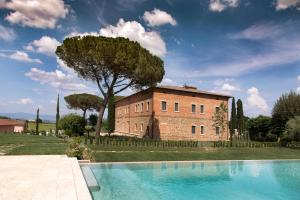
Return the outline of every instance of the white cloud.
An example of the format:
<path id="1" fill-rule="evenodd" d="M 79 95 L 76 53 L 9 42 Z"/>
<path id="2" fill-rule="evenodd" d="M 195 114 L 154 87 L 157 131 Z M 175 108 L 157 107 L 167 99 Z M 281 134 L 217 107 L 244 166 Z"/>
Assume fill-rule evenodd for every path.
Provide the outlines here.
<path id="1" fill-rule="evenodd" d="M 216 86 L 220 86 L 226 84 L 226 83 L 234 81 L 234 79 L 232 78 L 225 78 L 223 79 L 218 79 L 213 82 L 214 85 Z"/>
<path id="2" fill-rule="evenodd" d="M 116 26 L 110 25 L 100 29 L 99 32 L 86 32 L 82 33 L 78 32 L 72 32 L 65 37 L 83 36 L 90 35 L 97 36 L 101 35 L 102 36 L 115 38 L 116 37 L 124 37 L 130 39 L 130 40 L 139 42 L 141 46 L 147 49 L 153 54 L 159 56 L 163 56 L 167 53 L 165 41 L 161 38 L 160 34 L 155 31 L 146 31 L 144 27 L 139 23 L 135 21 L 129 21 L 125 22 L 121 17 L 118 22 Z"/>
<path id="3" fill-rule="evenodd" d="M 126 22 L 122 19 L 120 19 L 117 24 L 118 25 L 114 26 L 110 25 L 100 29 L 100 35 L 107 37 L 124 37 L 129 39 L 135 41 L 139 42 L 143 47 L 147 49 L 152 53 L 158 56 L 164 56 L 167 52 L 165 43 L 161 37 L 160 34 L 154 31 L 146 31 L 144 27 L 139 23 L 135 21 L 130 21 Z"/>
<path id="4" fill-rule="evenodd" d="M 80 36 L 81 37 L 90 35 L 95 36 L 99 36 L 99 33 L 97 32 L 84 32 L 82 33 L 75 31 L 73 32 L 72 32 L 69 34 L 65 36 L 65 38 L 77 36 Z"/>
<path id="5" fill-rule="evenodd" d="M 176 83 L 176 82 L 169 78 L 163 78 L 162 82 L 160 83 L 163 85 L 175 85 Z"/>
<path id="6" fill-rule="evenodd" d="M 21 98 L 21 99 L 17 101 L 13 101 L 9 103 L 24 105 L 32 104 L 33 103 L 32 99 L 28 98 Z"/>
<path id="7" fill-rule="evenodd" d="M 40 59 L 36 59 L 30 58 L 28 54 L 26 52 L 20 51 L 15 51 L 14 53 L 10 54 L 0 54 L 0 57 L 3 57 L 19 61 L 27 62 L 32 63 L 42 64 L 42 61 Z"/>
<path id="8" fill-rule="evenodd" d="M 259 23 L 254 25 L 253 25 L 240 32 L 233 34 L 232 34 L 228 36 L 232 39 L 243 39 L 256 40 L 260 40 L 269 38 L 273 38 L 282 34 L 285 27 L 282 26 L 277 24 L 271 23 Z"/>
<path id="9" fill-rule="evenodd" d="M 146 11 L 144 14 L 143 18 L 146 23 L 150 26 L 159 26 L 170 23 L 173 27 L 174 26 L 177 24 L 176 20 L 169 14 L 167 12 L 159 10 L 159 9 L 156 8 L 152 11 Z"/>
<path id="10" fill-rule="evenodd" d="M 209 9 L 214 12 L 221 12 L 230 7 L 237 7 L 239 4 L 239 0 L 210 0 Z"/>
<path id="11" fill-rule="evenodd" d="M 231 95 L 233 92 L 241 90 L 231 82 L 234 82 L 235 80 L 231 78 L 225 78 L 223 79 L 218 79 L 213 82 L 214 88 L 210 91 L 212 92 L 224 94 L 229 95 Z"/>
<path id="12" fill-rule="evenodd" d="M 75 77 L 76 73 L 74 70 L 66 65 L 63 60 L 62 60 L 57 57 L 56 56 L 56 60 L 58 64 L 58 68 L 62 70 L 67 73 L 68 73 L 68 75 Z"/>
<path id="13" fill-rule="evenodd" d="M 28 44 L 25 48 L 26 50 L 33 51 L 44 54 L 51 56 L 54 56 L 55 54 L 56 49 L 61 43 L 54 38 L 52 38 L 48 36 L 44 36 L 39 39 L 40 40 L 35 40 Z"/>
<path id="14" fill-rule="evenodd" d="M 51 29 L 55 28 L 57 21 L 61 18 L 65 18 L 69 11 L 68 6 L 65 5 L 63 0 L 12 0 L 10 1 L 2 1 L 0 4 L 0 8 L 7 9 L 11 11 L 4 19 L 8 21 L 13 24 L 19 24 L 23 26 L 27 26 L 37 28 L 51 28 Z"/>
<path id="15" fill-rule="evenodd" d="M 13 30 L 13 29 L 5 27 L 1 25 L 0 26 L 0 40 L 9 41 L 13 41 L 16 37 L 16 35 L 14 31 Z"/>
<path id="16" fill-rule="evenodd" d="M 30 72 L 25 73 L 25 75 L 33 80 L 37 81 L 41 84 L 47 84 L 57 89 L 67 90 L 72 91 L 85 91 L 90 89 L 84 84 L 80 83 L 79 83 L 74 80 L 74 77 L 68 74 L 66 74 L 59 70 L 57 70 L 53 72 L 48 72 L 35 68 L 31 68 Z"/>
<path id="17" fill-rule="evenodd" d="M 283 67 L 289 64 L 295 63 L 300 61 L 300 39 L 297 35 L 293 35 L 294 27 L 299 25 L 293 21 L 289 21 L 283 24 L 265 23 L 261 23 L 252 26 L 238 33 L 230 36 L 232 37 L 255 40 L 269 39 L 260 43 L 262 51 L 257 52 L 249 51 L 249 48 L 243 48 L 233 52 L 229 55 L 230 59 L 215 63 L 203 64 L 201 66 L 201 71 L 194 71 L 193 75 L 200 74 L 197 76 L 237 76 L 269 68 L 282 66 Z"/>
<path id="18" fill-rule="evenodd" d="M 222 64 L 215 64 L 212 68 L 208 67 L 205 69 L 201 70 L 201 74 L 198 71 L 193 74 L 199 73 L 201 76 L 237 76 L 242 75 L 247 73 L 264 69 L 274 66 L 283 65 L 293 63 L 299 61 L 300 59 L 296 52 L 300 50 L 295 51 L 289 50 L 285 51 L 281 51 L 277 50 L 272 52 L 263 54 L 261 55 L 257 55 L 242 57 L 241 58 L 231 62 L 225 62 Z"/>
<path id="19" fill-rule="evenodd" d="M 222 90 L 230 92 L 239 90 L 235 87 L 235 86 L 228 83 L 224 83 L 221 88 Z"/>
<path id="20" fill-rule="evenodd" d="M 296 90 L 296 91 L 300 93 L 300 88 L 299 86 Z"/>
<path id="21" fill-rule="evenodd" d="M 297 80 L 300 81 L 300 75 L 298 75 Z"/>
<path id="22" fill-rule="evenodd" d="M 264 112 L 267 112 L 268 110 L 269 109 L 265 99 L 261 96 L 260 97 L 259 91 L 256 87 L 252 87 L 247 90 L 248 95 L 247 100 L 247 105 L 253 108 L 257 108 Z"/>
<path id="23" fill-rule="evenodd" d="M 289 8 L 294 7 L 298 9 L 299 11 L 300 9 L 300 0 L 277 0 L 276 3 L 276 10 L 285 10 Z"/>

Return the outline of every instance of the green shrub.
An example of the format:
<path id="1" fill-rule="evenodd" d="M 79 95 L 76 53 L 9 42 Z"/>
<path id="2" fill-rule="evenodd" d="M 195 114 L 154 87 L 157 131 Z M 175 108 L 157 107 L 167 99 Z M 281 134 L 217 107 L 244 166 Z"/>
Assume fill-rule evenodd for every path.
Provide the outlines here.
<path id="1" fill-rule="evenodd" d="M 66 135 L 71 136 L 82 136 L 84 132 L 85 128 L 85 122 L 84 118 L 78 115 L 74 114 L 70 114 L 64 116 L 60 119 L 58 124 L 59 128 L 60 129 L 64 130 Z"/>
<path id="2" fill-rule="evenodd" d="M 71 139 L 69 143 L 69 145 L 66 151 L 66 154 L 70 157 L 75 157 L 79 160 L 87 160 L 94 161 L 94 153 L 88 148 L 84 145 L 82 143 L 82 138 L 78 137 L 74 137 L 76 138 Z"/>
<path id="3" fill-rule="evenodd" d="M 286 124 L 286 128 L 283 135 L 283 139 L 287 141 L 300 141 L 300 116 L 297 116 L 297 117 L 290 119 Z"/>
<path id="4" fill-rule="evenodd" d="M 277 135 L 276 134 L 272 134 L 270 131 L 266 136 L 266 141 L 270 141 L 274 142 L 277 141 Z"/>

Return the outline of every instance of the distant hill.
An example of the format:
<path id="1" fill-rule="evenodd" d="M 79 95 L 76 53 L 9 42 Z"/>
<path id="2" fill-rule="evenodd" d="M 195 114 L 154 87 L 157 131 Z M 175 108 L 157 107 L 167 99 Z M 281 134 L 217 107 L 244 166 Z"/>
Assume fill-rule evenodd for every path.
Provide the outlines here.
<path id="1" fill-rule="evenodd" d="M 3 116 L 15 119 L 32 120 L 34 120 L 36 117 L 36 115 L 34 114 L 19 112 L 15 113 L 0 113 L 0 116 Z M 53 115 L 40 115 L 40 118 L 44 121 L 55 122 L 55 116 Z"/>

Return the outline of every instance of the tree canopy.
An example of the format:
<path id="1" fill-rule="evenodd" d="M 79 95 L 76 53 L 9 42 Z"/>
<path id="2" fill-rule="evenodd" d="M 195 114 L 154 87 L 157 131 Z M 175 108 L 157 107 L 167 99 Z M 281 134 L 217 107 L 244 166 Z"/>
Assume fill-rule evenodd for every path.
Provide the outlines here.
<path id="1" fill-rule="evenodd" d="M 286 122 L 290 119 L 296 116 L 300 116 L 300 94 L 291 91 L 291 92 L 282 95 L 276 102 L 273 108 L 272 113 L 272 124 L 273 132 L 278 136 L 282 135 L 283 132 L 285 128 Z"/>
<path id="2" fill-rule="evenodd" d="M 290 141 L 296 140 L 294 141 L 300 141 L 300 116 L 296 116 L 295 118 L 291 118 L 286 124 L 286 128 L 283 134 L 283 139 Z"/>
<path id="3" fill-rule="evenodd" d="M 115 38 L 111 38 L 99 36 L 86 36 L 82 37 L 76 37 L 66 38 L 63 42 L 63 44 L 57 47 L 56 53 L 61 60 L 69 67 L 75 70 L 81 78 L 92 81 L 96 83 L 104 99 L 99 110 L 99 115 L 96 127 L 96 136 L 99 137 L 102 123 L 103 114 L 108 102 L 108 97 L 113 90 L 115 95 L 123 91 L 129 87 L 142 88 L 155 86 L 159 82 L 162 80 L 165 73 L 163 61 L 158 57 L 153 55 L 145 48 L 141 47 L 139 43 L 121 37 Z"/>
<path id="4" fill-rule="evenodd" d="M 237 128 L 237 119 L 236 106 L 235 99 L 233 96 L 232 101 L 231 113 L 230 128 L 230 139 L 233 140 L 233 137 L 235 133 L 235 129 Z"/>
<path id="5" fill-rule="evenodd" d="M 239 135 L 239 139 L 243 134 L 244 130 L 244 119 L 243 104 L 241 99 L 238 99 L 237 104 L 237 127 Z"/>
<path id="6" fill-rule="evenodd" d="M 212 124 L 214 128 L 219 127 L 220 129 L 222 135 L 226 129 L 227 125 L 228 127 L 226 116 L 227 118 L 227 113 L 228 111 L 227 106 L 223 103 L 225 102 L 222 102 L 219 107 L 220 108 L 216 110 L 216 111 L 212 117 L 213 124 Z"/>
<path id="7" fill-rule="evenodd" d="M 84 132 L 85 124 L 85 119 L 82 117 L 75 114 L 68 114 L 70 115 L 66 115 L 59 119 L 59 123 L 58 124 L 59 128 L 65 131 L 65 135 L 66 134 L 70 136 L 82 136 Z"/>
<path id="8" fill-rule="evenodd" d="M 67 96 L 64 97 L 65 100 L 69 109 L 75 109 L 75 110 L 79 109 L 83 111 L 83 116 L 85 119 L 86 111 L 88 110 L 92 111 L 93 110 L 97 110 L 102 102 L 103 100 L 103 99 L 95 95 L 84 93 L 80 94 L 74 94 Z"/>

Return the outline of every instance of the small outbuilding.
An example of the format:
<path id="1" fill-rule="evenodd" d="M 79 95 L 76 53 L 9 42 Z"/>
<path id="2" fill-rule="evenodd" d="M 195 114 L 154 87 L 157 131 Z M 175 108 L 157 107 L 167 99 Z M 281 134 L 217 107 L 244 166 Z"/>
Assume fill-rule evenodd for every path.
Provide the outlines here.
<path id="1" fill-rule="evenodd" d="M 27 125 L 26 121 L 19 120 L 5 119 L 0 119 L 0 132 L 15 132 L 19 133 L 25 131 L 27 127 Z"/>

